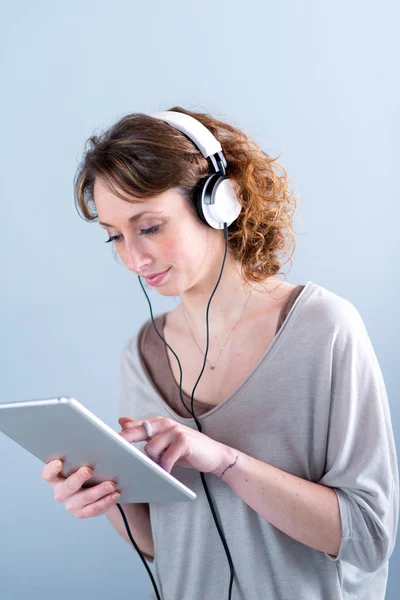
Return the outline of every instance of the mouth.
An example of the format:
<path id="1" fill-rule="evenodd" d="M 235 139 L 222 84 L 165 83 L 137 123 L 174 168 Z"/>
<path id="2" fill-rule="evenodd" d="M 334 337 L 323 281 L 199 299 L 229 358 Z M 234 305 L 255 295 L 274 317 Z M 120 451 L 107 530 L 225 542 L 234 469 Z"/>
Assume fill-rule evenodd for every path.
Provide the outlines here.
<path id="1" fill-rule="evenodd" d="M 164 279 L 164 278 L 170 270 L 171 266 L 170 268 L 164 271 L 154 275 L 145 277 L 146 281 L 149 285 L 157 285 L 161 283 Z"/>

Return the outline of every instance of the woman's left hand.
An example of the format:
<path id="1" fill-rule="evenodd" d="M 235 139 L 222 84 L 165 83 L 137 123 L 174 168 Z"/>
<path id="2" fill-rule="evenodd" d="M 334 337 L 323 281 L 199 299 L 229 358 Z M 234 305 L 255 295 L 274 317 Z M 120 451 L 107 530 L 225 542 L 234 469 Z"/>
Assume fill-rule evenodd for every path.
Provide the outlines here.
<path id="1" fill-rule="evenodd" d="M 226 454 L 227 446 L 210 438 L 202 433 L 166 417 L 156 416 L 147 419 L 152 428 L 152 436 L 144 448 L 147 455 L 169 473 L 175 464 L 183 467 L 192 468 L 204 473 L 217 471 Z M 130 443 L 143 441 L 147 439 L 147 433 L 142 420 L 135 420 L 128 417 L 122 417 L 118 420 L 123 430 L 118 434 Z"/>

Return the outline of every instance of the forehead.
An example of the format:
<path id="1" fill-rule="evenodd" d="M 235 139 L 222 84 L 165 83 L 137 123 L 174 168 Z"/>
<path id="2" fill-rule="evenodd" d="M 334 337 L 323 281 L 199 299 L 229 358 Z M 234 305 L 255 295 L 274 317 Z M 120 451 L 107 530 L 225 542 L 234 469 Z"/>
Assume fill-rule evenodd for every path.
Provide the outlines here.
<path id="1" fill-rule="evenodd" d="M 167 190 L 166 192 L 150 198 L 137 198 L 133 195 L 129 196 L 129 201 L 121 198 L 100 179 L 96 177 L 93 190 L 93 198 L 100 221 L 112 223 L 112 218 L 129 218 L 131 219 L 146 211 L 162 212 L 170 214 L 182 209 L 184 198 L 177 190 Z"/>

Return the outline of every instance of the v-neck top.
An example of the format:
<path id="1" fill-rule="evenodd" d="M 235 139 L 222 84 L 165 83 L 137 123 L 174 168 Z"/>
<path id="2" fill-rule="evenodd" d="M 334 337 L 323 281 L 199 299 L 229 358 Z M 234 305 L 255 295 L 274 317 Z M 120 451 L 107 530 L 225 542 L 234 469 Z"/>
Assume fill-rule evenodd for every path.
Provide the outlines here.
<path id="1" fill-rule="evenodd" d="M 204 435 L 285 472 L 333 489 L 337 495 L 342 531 L 340 549 L 336 557 L 299 542 L 273 525 L 254 510 L 219 477 L 206 473 L 207 484 L 231 554 L 235 570 L 232 600 L 340 600 L 384 600 L 389 562 L 395 543 L 399 509 L 399 480 L 396 451 L 386 390 L 379 364 L 361 316 L 352 303 L 319 285 L 308 281 L 296 298 L 268 348 L 253 370 L 225 400 L 198 416 Z M 177 502 L 148 502 L 155 552 L 153 573 L 163 600 L 220 600 L 227 597 L 230 577 L 229 566 L 198 471 L 175 464 L 170 474 L 196 493 L 196 500 Z M 171 399 L 178 389 L 161 347 L 153 349 L 156 362 L 150 357 L 151 376 L 140 351 L 139 336 L 134 334 L 122 350 L 120 415 L 142 420 L 157 416 L 166 417 L 198 431 L 193 416 L 183 417 L 173 408 Z M 132 444 L 140 451 L 147 443 L 143 441 Z M 264 500 L 268 503 L 268 485 L 266 481 Z M 149 597 L 155 597 L 149 580 Z"/>
<path id="2" fill-rule="evenodd" d="M 182 402 L 180 395 L 179 385 L 175 380 L 167 353 L 167 349 L 164 343 L 158 335 L 151 320 L 148 320 L 142 327 L 139 333 L 139 346 L 141 356 L 149 377 L 166 403 L 178 414 L 183 417 L 188 417 L 189 414 Z M 291 291 L 281 309 L 279 316 L 275 334 L 277 334 L 295 301 L 305 287 L 304 285 L 297 285 Z M 206 404 L 193 398 L 193 411 L 196 416 L 204 414 L 219 404 L 210 402 Z M 154 319 L 155 326 L 162 336 L 167 313 L 164 313 Z M 191 407 L 191 397 L 182 390 L 182 395 L 186 406 Z"/>

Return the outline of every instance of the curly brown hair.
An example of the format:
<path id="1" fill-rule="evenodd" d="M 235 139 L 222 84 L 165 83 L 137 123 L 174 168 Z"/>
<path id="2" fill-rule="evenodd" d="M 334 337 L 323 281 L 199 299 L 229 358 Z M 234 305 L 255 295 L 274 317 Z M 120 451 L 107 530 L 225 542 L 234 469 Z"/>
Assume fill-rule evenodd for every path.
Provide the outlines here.
<path id="1" fill-rule="evenodd" d="M 174 188 L 181 192 L 187 201 L 191 210 L 196 214 L 194 194 L 199 181 L 210 173 L 209 163 L 196 146 L 185 134 L 161 120 L 142 113 L 133 113 L 125 116 L 98 136 L 94 135 L 88 139 L 83 157 L 74 179 L 74 194 L 76 207 L 86 221 L 95 221 L 98 217 L 93 196 L 95 177 L 100 176 L 108 188 L 119 197 L 129 202 L 137 202 L 137 198 L 146 199 Z M 280 252 L 287 254 L 291 261 L 296 244 L 291 216 L 296 210 L 296 197 L 289 185 L 291 181 L 283 165 L 262 150 L 257 143 L 241 130 L 208 114 L 190 111 L 180 107 L 167 109 L 192 116 L 208 128 L 220 143 L 227 162 L 226 175 L 235 182 L 239 201 L 243 208 L 239 216 L 228 228 L 228 247 L 232 257 L 241 264 L 242 275 L 246 282 L 263 282 L 266 278 L 276 275 L 286 262 L 281 263 Z"/>

